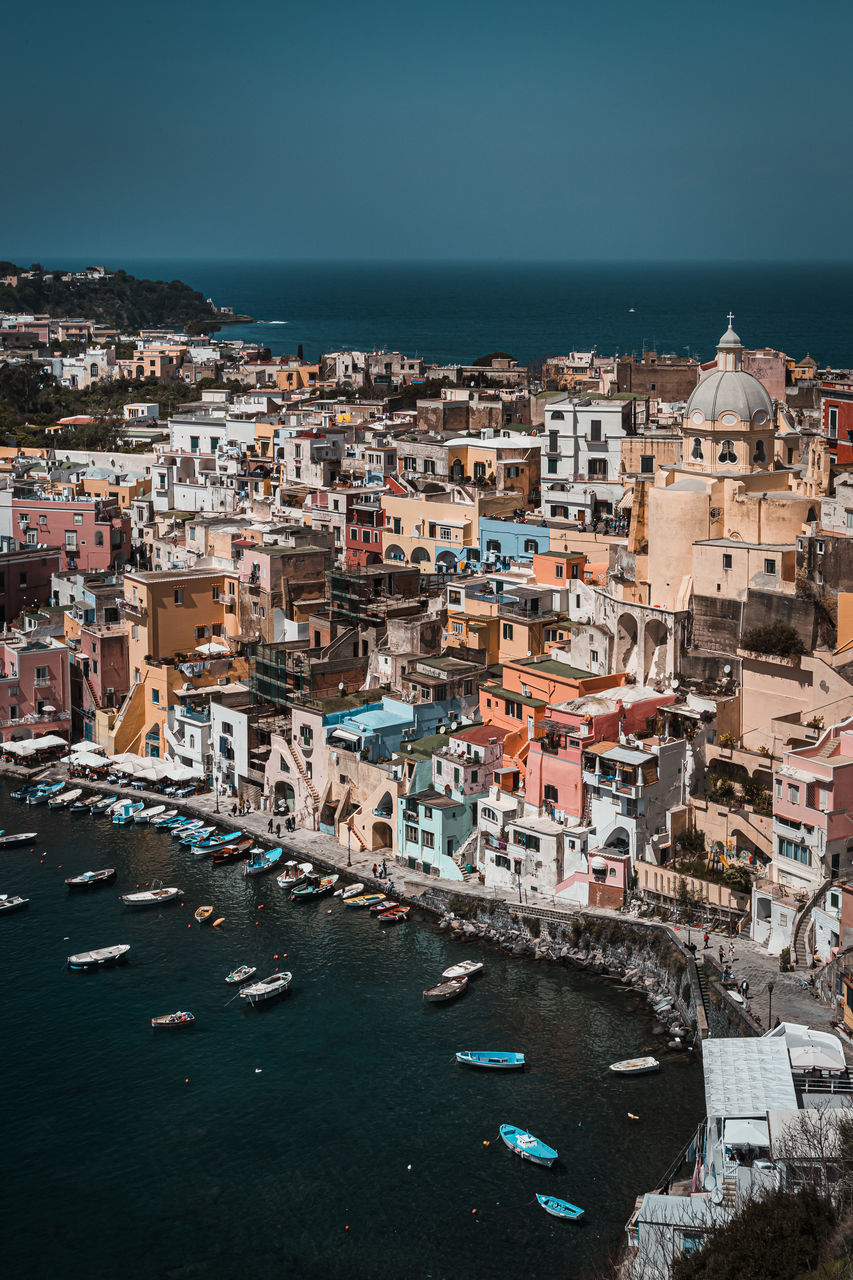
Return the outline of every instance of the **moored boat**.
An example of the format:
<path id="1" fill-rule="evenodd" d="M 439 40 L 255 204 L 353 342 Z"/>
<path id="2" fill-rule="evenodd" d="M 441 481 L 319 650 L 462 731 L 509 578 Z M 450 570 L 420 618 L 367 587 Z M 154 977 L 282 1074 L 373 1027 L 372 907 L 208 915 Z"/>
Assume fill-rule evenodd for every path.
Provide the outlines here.
<path id="1" fill-rule="evenodd" d="M 78 799 L 69 805 L 69 812 L 73 814 L 89 813 L 91 805 L 89 799 Z"/>
<path id="2" fill-rule="evenodd" d="M 397 906 L 395 909 L 387 910 L 379 914 L 377 918 L 380 925 L 391 925 L 403 922 L 407 919 L 411 908 L 407 906 Z"/>
<path id="3" fill-rule="evenodd" d="M 386 899 L 370 906 L 369 910 L 371 914 L 375 915 L 398 908 L 403 905 L 396 901 Z"/>
<path id="4" fill-rule="evenodd" d="M 82 794 L 82 789 L 78 787 L 60 793 L 48 799 L 48 808 L 62 808 L 68 806 L 78 799 Z"/>
<path id="5" fill-rule="evenodd" d="M 0 848 L 7 848 L 28 843 L 36 838 L 38 832 L 25 832 L 21 833 L 12 833 L 0 836 Z"/>
<path id="6" fill-rule="evenodd" d="M 98 800 L 91 808 L 92 815 L 98 817 L 104 815 L 117 801 L 117 797 L 113 796 L 105 796 Z"/>
<path id="7" fill-rule="evenodd" d="M 53 784 L 41 784 L 32 792 L 27 795 L 26 802 L 29 805 L 37 805 L 48 802 L 50 798 L 62 791 L 65 786 L 65 782 L 61 782 Z"/>
<path id="8" fill-rule="evenodd" d="M 149 819 L 149 825 L 158 828 L 170 822 L 178 816 L 178 811 L 175 809 L 166 809 L 154 818 Z"/>
<path id="9" fill-rule="evenodd" d="M 183 892 L 180 888 L 169 887 L 167 888 L 158 888 L 121 895 L 120 899 L 125 905 L 136 908 L 144 908 L 161 906 L 177 899 Z"/>
<path id="10" fill-rule="evenodd" d="M 519 1069 L 525 1066 L 525 1054 L 509 1051 L 462 1051 L 456 1053 L 456 1059 L 459 1064 L 488 1069 Z"/>
<path id="11" fill-rule="evenodd" d="M 211 851 L 225 845 L 232 844 L 243 839 L 243 833 L 238 830 L 224 834 L 212 835 L 200 843 L 198 846 L 199 850 Z"/>
<path id="12" fill-rule="evenodd" d="M 431 1003 L 441 1003 L 450 1001 L 461 995 L 466 990 L 468 982 L 467 978 L 463 977 L 454 979 L 446 980 L 424 990 L 423 995 L 424 999 Z"/>
<path id="13" fill-rule="evenodd" d="M 479 961 L 464 961 L 452 966 L 443 972 L 442 977 L 445 979 L 451 979 L 461 977 L 470 978 L 483 971 L 484 963 Z"/>
<path id="14" fill-rule="evenodd" d="M 227 976 L 225 980 L 227 984 L 236 985 L 245 982 L 254 975 L 257 971 L 256 967 L 243 965 L 234 970 Z"/>
<path id="15" fill-rule="evenodd" d="M 156 1016 L 151 1019 L 151 1025 L 153 1029 L 171 1029 L 192 1024 L 194 1021 L 194 1016 L 191 1012 L 185 1011 L 178 1011 L 173 1013 Z"/>
<path id="16" fill-rule="evenodd" d="M 162 804 L 146 807 L 134 815 L 134 822 L 138 824 L 150 823 L 157 817 L 164 815 L 166 811 L 166 806 Z"/>
<path id="17" fill-rule="evenodd" d="M 273 974 L 264 979 L 245 987 L 242 987 L 239 993 L 240 998 L 247 1000 L 252 1005 L 264 1002 L 282 995 L 286 992 L 292 980 L 292 973 L 287 972 Z"/>
<path id="18" fill-rule="evenodd" d="M 623 1060 L 610 1065 L 609 1070 L 614 1073 L 624 1075 L 635 1075 L 646 1074 L 658 1071 L 660 1067 L 659 1061 L 650 1055 L 633 1059 Z"/>
<path id="19" fill-rule="evenodd" d="M 25 784 L 11 793 L 11 798 L 18 802 L 25 802 L 30 794 L 39 789 L 37 784 Z"/>
<path id="20" fill-rule="evenodd" d="M 583 1216 L 584 1210 L 564 1200 L 554 1197 L 537 1194 L 536 1198 L 541 1207 L 553 1216 L 568 1220 L 577 1220 Z"/>
<path id="21" fill-rule="evenodd" d="M 0 912 L 12 912 L 23 908 L 28 905 L 29 899 L 16 895 L 6 895 L 0 895 Z"/>
<path id="22" fill-rule="evenodd" d="M 113 824 L 120 825 L 125 825 L 133 820 L 135 814 L 142 811 L 144 807 L 143 802 L 125 799 L 118 806 L 114 808 L 111 814 L 111 820 Z"/>
<path id="23" fill-rule="evenodd" d="M 331 893 L 339 878 L 337 874 L 325 877 L 314 874 L 306 877 L 304 883 L 293 889 L 291 893 L 291 901 L 305 901 Z"/>
<path id="24" fill-rule="evenodd" d="M 214 907 L 211 905 L 203 905 L 196 909 L 194 916 L 199 925 L 210 921 L 214 913 Z"/>
<path id="25" fill-rule="evenodd" d="M 176 838 L 181 839 L 186 836 L 201 829 L 204 825 L 203 820 L 199 819 L 186 819 L 180 825 L 176 824 L 172 825 L 169 830 L 171 835 Z"/>
<path id="26" fill-rule="evenodd" d="M 251 851 L 251 856 L 243 865 L 241 870 L 244 877 L 253 877 L 272 871 L 278 864 L 283 856 L 283 849 L 279 847 L 269 850 L 264 850 L 261 846 L 256 846 Z"/>
<path id="27" fill-rule="evenodd" d="M 224 865 L 239 860 L 252 846 L 252 838 L 246 837 L 231 844 L 219 845 L 210 852 L 212 866 Z M 192 847 L 196 857 L 206 856 L 207 852 L 201 843 Z"/>
<path id="28" fill-rule="evenodd" d="M 361 909 L 388 902 L 387 895 L 381 894 L 364 894 L 352 897 L 343 900 L 345 905 L 348 907 Z"/>
<path id="29" fill-rule="evenodd" d="M 500 1137 L 508 1148 L 523 1159 L 548 1167 L 552 1166 L 558 1157 L 558 1152 L 548 1146 L 529 1132 L 508 1124 L 500 1125 Z"/>
<path id="30" fill-rule="evenodd" d="M 348 899 L 362 895 L 365 887 L 363 883 L 357 882 L 337 891 L 343 899 Z"/>
<path id="31" fill-rule="evenodd" d="M 65 882 L 68 888 L 73 891 L 93 889 L 116 880 L 116 868 L 108 868 L 97 871 L 89 871 L 74 877 L 66 878 Z"/>
<path id="32" fill-rule="evenodd" d="M 173 833 L 178 830 L 183 828 L 190 820 L 185 816 L 176 813 L 174 816 L 166 818 L 166 820 L 162 821 L 157 824 L 160 828 Z"/>
<path id="33" fill-rule="evenodd" d="M 131 949 L 129 943 L 110 947 L 102 948 L 79 953 L 67 957 L 67 968 L 74 970 L 83 970 L 108 967 L 126 962 L 129 950 Z"/>
<path id="34" fill-rule="evenodd" d="M 192 830 L 186 829 L 185 831 L 177 833 L 177 837 L 180 844 L 187 846 L 192 846 L 207 838 L 216 829 L 211 826 L 206 827 L 202 826 Z"/>
<path id="35" fill-rule="evenodd" d="M 290 861 L 284 864 L 283 870 L 276 878 L 277 885 L 284 890 L 291 890 L 302 883 L 313 871 L 313 864 L 306 862 L 301 863 L 294 861 Z"/>

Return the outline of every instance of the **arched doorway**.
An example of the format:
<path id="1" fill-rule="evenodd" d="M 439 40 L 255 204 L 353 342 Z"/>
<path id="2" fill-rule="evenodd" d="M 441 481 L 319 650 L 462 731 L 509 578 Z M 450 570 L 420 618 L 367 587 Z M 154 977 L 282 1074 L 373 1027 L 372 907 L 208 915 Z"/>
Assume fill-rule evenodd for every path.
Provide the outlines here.
<path id="1" fill-rule="evenodd" d="M 382 821 L 377 821 L 373 827 L 372 851 L 383 849 L 391 849 L 393 845 L 392 833 L 389 823 Z"/>
<path id="2" fill-rule="evenodd" d="M 411 557 L 411 563 L 414 565 L 428 564 L 430 561 L 430 554 L 424 547 L 415 547 L 412 552 Z"/>
<path id="3" fill-rule="evenodd" d="M 667 630 L 664 624 L 658 619 L 651 619 L 646 623 L 644 638 L 644 664 L 645 680 L 651 680 L 662 678 L 666 675 Z"/>
<path id="4" fill-rule="evenodd" d="M 404 551 L 398 544 L 392 544 L 385 548 L 385 561 L 406 562 L 406 557 Z"/>
<path id="5" fill-rule="evenodd" d="M 436 568 L 438 572 L 447 573 L 455 572 L 457 564 L 456 558 L 452 552 L 444 551 L 438 554 L 436 558 Z"/>
<path id="6" fill-rule="evenodd" d="M 624 614 L 619 619 L 617 624 L 616 671 L 626 671 L 636 656 L 638 633 L 637 621 L 631 614 Z"/>
<path id="7" fill-rule="evenodd" d="M 279 781 L 275 783 L 274 796 L 274 800 L 276 809 L 283 808 L 286 804 L 292 814 L 295 808 L 295 793 L 293 785 L 287 782 Z"/>

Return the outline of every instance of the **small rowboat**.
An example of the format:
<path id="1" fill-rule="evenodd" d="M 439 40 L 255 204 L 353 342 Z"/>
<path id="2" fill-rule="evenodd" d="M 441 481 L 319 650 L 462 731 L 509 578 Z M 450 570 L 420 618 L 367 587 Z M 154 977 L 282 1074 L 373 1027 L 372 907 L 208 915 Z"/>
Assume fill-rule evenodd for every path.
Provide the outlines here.
<path id="1" fill-rule="evenodd" d="M 387 899 L 376 903 L 369 908 L 370 913 L 375 915 L 396 909 L 402 905 L 401 903 Z"/>
<path id="2" fill-rule="evenodd" d="M 291 901 L 305 901 L 331 893 L 339 877 L 335 874 L 327 877 L 320 877 L 316 875 L 308 876 L 303 884 L 294 888 L 291 894 Z"/>
<path id="3" fill-rule="evenodd" d="M 284 994 L 292 981 L 292 974 L 288 972 L 274 974 L 258 982 L 242 988 L 239 993 L 240 997 L 246 1000 L 252 1005 L 272 999 Z"/>
<path id="4" fill-rule="evenodd" d="M 78 800 L 82 793 L 82 788 L 76 788 L 71 790 L 65 791 L 60 794 L 49 799 L 48 803 L 48 807 L 52 809 L 65 807 Z"/>
<path id="5" fill-rule="evenodd" d="M 360 896 L 363 892 L 365 887 L 363 883 L 359 882 L 337 891 L 335 895 L 347 899 Z"/>
<path id="6" fill-rule="evenodd" d="M 16 895 L 0 895 L 0 912 L 11 912 L 22 908 L 28 905 L 30 900 Z"/>
<path id="7" fill-rule="evenodd" d="M 243 863 L 242 872 L 243 878 L 261 875 L 274 869 L 278 864 L 283 856 L 283 851 L 282 847 L 266 850 L 259 846 L 255 846 L 251 851 L 250 859 Z"/>
<path id="8" fill-rule="evenodd" d="M 128 953 L 131 948 L 129 944 L 125 944 L 93 950 L 72 955 L 67 958 L 67 967 L 72 970 L 84 970 L 109 967 L 126 962 Z"/>
<path id="9" fill-rule="evenodd" d="M 165 815 L 166 811 L 166 807 L 163 803 L 146 808 L 134 814 L 134 822 L 138 824 L 150 823 L 156 818 Z"/>
<path id="10" fill-rule="evenodd" d="M 225 980 L 228 984 L 236 985 L 246 981 L 253 976 L 257 971 L 256 967 L 248 966 L 243 965 L 239 967 L 227 976 Z"/>
<path id="11" fill-rule="evenodd" d="M 635 1075 L 646 1074 L 658 1071 L 660 1067 L 659 1061 L 653 1057 L 648 1056 L 618 1062 L 613 1064 L 609 1068 L 611 1072 L 622 1075 Z"/>
<path id="12" fill-rule="evenodd" d="M 407 906 L 399 906 L 394 909 L 388 910 L 383 912 L 378 915 L 378 922 L 382 925 L 390 925 L 406 921 L 411 908 Z"/>
<path id="13" fill-rule="evenodd" d="M 191 830 L 187 828 L 176 833 L 179 844 L 192 846 L 207 838 L 216 828 L 209 826 Z"/>
<path id="14" fill-rule="evenodd" d="M 522 1158 L 537 1164 L 549 1167 L 558 1159 L 558 1152 L 551 1148 L 531 1134 L 514 1126 L 505 1124 L 500 1127 L 500 1136 L 509 1149 Z"/>
<path id="15" fill-rule="evenodd" d="M 468 982 L 466 977 L 446 980 L 424 990 L 423 995 L 424 999 L 431 1003 L 438 1003 L 447 1002 L 460 996 L 466 990 Z"/>
<path id="16" fill-rule="evenodd" d="M 86 872 L 74 877 L 67 878 L 65 882 L 69 890 L 89 890 L 114 881 L 116 877 L 116 868 L 108 868 L 103 870 Z"/>
<path id="17" fill-rule="evenodd" d="M 170 887 L 132 893 L 120 896 L 120 900 L 127 906 L 138 908 L 156 907 L 175 900 L 183 892 L 180 888 Z"/>
<path id="18" fill-rule="evenodd" d="M 200 925 L 210 920 L 214 912 L 214 907 L 211 905 L 202 905 L 195 911 L 194 916 L 196 920 Z"/>
<path id="19" fill-rule="evenodd" d="M 456 1059 L 459 1064 L 490 1069 L 518 1069 L 525 1067 L 525 1055 L 521 1053 L 508 1051 L 463 1051 L 456 1054 Z"/>
<path id="20" fill-rule="evenodd" d="M 170 833 L 173 837 L 181 839 L 185 836 L 193 832 L 199 831 L 204 825 L 203 820 L 199 819 L 185 820 L 181 825 L 174 824 L 170 828 Z"/>
<path id="21" fill-rule="evenodd" d="M 302 883 L 313 871 L 313 864 L 307 862 L 301 863 L 294 861 L 290 861 L 285 864 L 283 871 L 276 877 L 276 884 L 283 890 L 293 889 Z"/>
<path id="22" fill-rule="evenodd" d="M 232 844 L 241 840 L 243 833 L 238 830 L 225 834 L 221 833 L 217 835 L 212 835 L 201 842 L 198 847 L 201 850 L 208 851 L 212 851 L 226 845 Z"/>
<path id="23" fill-rule="evenodd" d="M 101 816 L 117 802 L 116 796 L 107 796 L 99 799 L 91 806 L 91 810 L 92 816 L 97 817 Z"/>
<path id="24" fill-rule="evenodd" d="M 151 1018 L 151 1025 L 153 1029 L 170 1029 L 188 1025 L 194 1023 L 194 1016 L 191 1012 L 183 1011 L 178 1011 L 173 1013 L 158 1016 Z"/>
<path id="25" fill-rule="evenodd" d="M 442 977 L 445 979 L 449 979 L 461 977 L 472 977 L 481 972 L 484 967 L 484 963 L 477 961 L 463 961 L 456 965 L 452 966 L 443 972 Z"/>
<path id="26" fill-rule="evenodd" d="M 149 819 L 149 825 L 159 828 L 173 821 L 178 815 L 177 809 L 166 809 L 157 816 Z"/>
<path id="27" fill-rule="evenodd" d="M 560 1218 L 570 1220 L 577 1220 L 583 1216 L 583 1210 L 569 1202 L 554 1197 L 536 1194 L 536 1198 L 539 1204 L 551 1215 Z"/>
<path id="28" fill-rule="evenodd" d="M 252 838 L 245 838 L 232 844 L 217 846 L 210 854 L 212 866 L 218 866 L 239 860 L 252 846 Z M 204 857 L 207 851 L 204 846 L 205 841 L 193 846 L 193 852 L 196 857 Z"/>
<path id="29" fill-rule="evenodd" d="M 7 848 L 31 842 L 37 837 L 37 832 L 25 832 L 0 836 L 0 848 Z"/>
<path id="30" fill-rule="evenodd" d="M 384 904 L 389 901 L 386 894 L 367 894 L 343 899 L 344 903 L 347 907 L 361 908 L 365 908 L 380 904 Z"/>

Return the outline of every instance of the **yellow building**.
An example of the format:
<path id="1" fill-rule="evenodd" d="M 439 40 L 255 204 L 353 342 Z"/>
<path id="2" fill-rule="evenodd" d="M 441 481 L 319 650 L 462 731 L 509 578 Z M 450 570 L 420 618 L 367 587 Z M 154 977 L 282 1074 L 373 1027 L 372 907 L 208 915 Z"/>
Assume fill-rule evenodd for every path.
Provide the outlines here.
<path id="1" fill-rule="evenodd" d="M 518 494 L 510 493 L 486 495 L 474 490 L 457 486 L 450 495 L 446 492 L 397 495 L 388 493 L 382 495 L 385 524 L 383 539 L 383 560 L 393 563 L 410 563 L 418 566 L 422 572 L 451 572 L 471 567 L 471 548 L 476 551 L 475 561 L 479 560 L 479 517 L 511 515 L 518 505 Z"/>
<path id="2" fill-rule="evenodd" d="M 299 390 L 316 384 L 319 378 L 319 364 L 301 363 L 292 362 L 287 365 L 279 366 L 275 373 L 275 380 L 278 388 L 284 390 Z"/>
<path id="3" fill-rule="evenodd" d="M 448 471 L 451 482 L 460 483 L 466 480 L 481 484 L 494 484 L 496 493 L 514 491 L 519 495 L 515 506 L 528 506 L 532 495 L 537 495 L 540 483 L 541 459 L 541 448 L 539 444 L 531 444 L 523 433 L 514 433 L 513 440 L 502 437 L 486 438 L 460 437 L 447 442 Z"/>

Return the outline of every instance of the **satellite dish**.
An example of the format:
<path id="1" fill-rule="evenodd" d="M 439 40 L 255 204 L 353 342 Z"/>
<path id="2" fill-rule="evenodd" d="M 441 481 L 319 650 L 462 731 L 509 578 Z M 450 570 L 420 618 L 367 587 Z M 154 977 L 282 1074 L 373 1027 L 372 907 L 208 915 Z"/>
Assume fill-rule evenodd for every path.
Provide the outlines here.
<path id="1" fill-rule="evenodd" d="M 673 677 L 670 681 L 670 687 L 674 690 L 679 687 L 679 682 L 677 678 Z"/>
<path id="2" fill-rule="evenodd" d="M 723 669 L 725 675 L 727 676 L 731 675 L 732 669 L 730 664 L 726 664 Z"/>
<path id="3" fill-rule="evenodd" d="M 446 734 L 447 730 L 445 725 L 440 725 L 437 731 L 441 734 Z"/>

